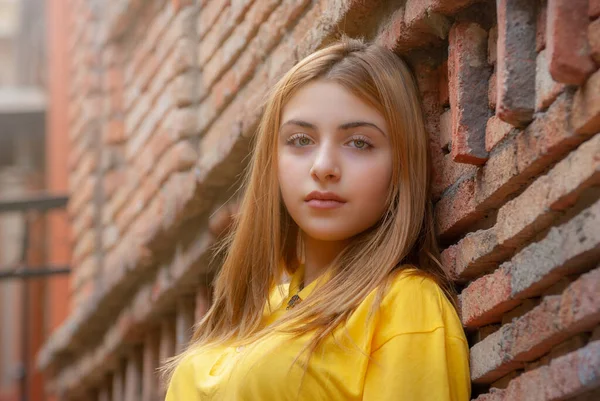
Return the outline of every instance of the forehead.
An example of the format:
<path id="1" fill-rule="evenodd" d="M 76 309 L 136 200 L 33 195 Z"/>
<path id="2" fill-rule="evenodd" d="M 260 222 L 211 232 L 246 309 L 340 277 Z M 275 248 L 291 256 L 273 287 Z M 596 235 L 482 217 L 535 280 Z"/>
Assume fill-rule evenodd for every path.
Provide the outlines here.
<path id="1" fill-rule="evenodd" d="M 282 109 L 281 120 L 282 124 L 291 119 L 301 119 L 316 124 L 317 126 L 342 123 L 355 120 L 362 120 L 374 123 L 383 129 L 387 128 L 384 117 L 374 108 L 341 85 L 335 82 L 323 80 L 316 80 L 306 84 L 297 90 Z"/>

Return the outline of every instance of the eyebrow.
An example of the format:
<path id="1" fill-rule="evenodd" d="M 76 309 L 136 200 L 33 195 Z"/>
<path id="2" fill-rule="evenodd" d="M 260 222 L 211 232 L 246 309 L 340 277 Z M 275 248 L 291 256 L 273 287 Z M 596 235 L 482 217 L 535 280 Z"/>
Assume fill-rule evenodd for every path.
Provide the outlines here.
<path id="1" fill-rule="evenodd" d="M 370 127 L 374 128 L 380 132 L 387 137 L 383 130 L 382 130 L 376 125 L 372 123 L 364 121 L 354 121 L 339 125 L 337 129 L 344 130 L 360 127 Z M 314 130 L 317 130 L 317 126 L 313 124 L 302 120 L 293 119 L 288 121 L 281 125 L 280 129 L 287 125 L 295 125 L 307 128 Z"/>

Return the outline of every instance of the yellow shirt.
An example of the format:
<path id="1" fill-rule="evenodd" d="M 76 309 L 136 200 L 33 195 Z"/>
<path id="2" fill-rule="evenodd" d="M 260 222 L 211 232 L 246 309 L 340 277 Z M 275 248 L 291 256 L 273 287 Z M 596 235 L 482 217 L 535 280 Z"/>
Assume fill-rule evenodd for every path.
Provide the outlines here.
<path id="1" fill-rule="evenodd" d="M 407 275 L 405 271 L 400 271 L 395 277 L 375 317 L 367 322 L 367 316 L 375 295 L 375 290 L 362 302 L 345 324 L 353 342 L 346 340 L 345 330 L 340 326 L 334 333 L 335 341 L 328 336 L 321 348 L 311 356 L 306 373 L 300 386 L 304 367 L 292 362 L 308 339 L 308 335 L 293 340 L 289 334 L 274 333 L 251 345 L 239 348 L 223 346 L 205 350 L 200 349 L 182 360 L 175 370 L 167 391 L 166 401 L 233 400 L 237 401 L 338 400 L 462 401 L 470 398 L 469 348 L 458 315 L 437 284 L 428 278 Z M 284 313 L 289 300 L 296 291 L 289 291 L 284 299 L 275 291 L 270 300 L 272 305 L 281 305 L 271 314 L 265 313 L 265 323 L 269 324 Z M 304 300 L 315 287 L 319 280 L 315 280 L 297 294 Z M 293 289 L 301 280 L 302 272 L 299 268 L 292 278 L 289 287 Z"/>

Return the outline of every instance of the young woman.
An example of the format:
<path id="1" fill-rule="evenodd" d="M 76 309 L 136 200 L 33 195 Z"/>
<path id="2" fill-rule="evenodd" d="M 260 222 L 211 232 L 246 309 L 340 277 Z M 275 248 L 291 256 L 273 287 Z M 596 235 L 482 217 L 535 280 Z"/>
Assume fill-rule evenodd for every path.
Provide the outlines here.
<path id="1" fill-rule="evenodd" d="M 345 38 L 301 60 L 275 86 L 268 96 L 257 136 L 238 214 L 225 244 L 226 257 L 215 283 L 212 307 L 198 325 L 189 348 L 163 368 L 170 375 L 166 401 L 225 400 L 454 400 L 469 400 L 470 390 L 468 345 L 454 305 L 452 285 L 441 267 L 434 234 L 429 189 L 429 139 L 425 130 L 417 88 L 405 64 L 392 51 L 360 40 Z M 282 284 L 286 274 L 292 275 L 289 284 Z"/>

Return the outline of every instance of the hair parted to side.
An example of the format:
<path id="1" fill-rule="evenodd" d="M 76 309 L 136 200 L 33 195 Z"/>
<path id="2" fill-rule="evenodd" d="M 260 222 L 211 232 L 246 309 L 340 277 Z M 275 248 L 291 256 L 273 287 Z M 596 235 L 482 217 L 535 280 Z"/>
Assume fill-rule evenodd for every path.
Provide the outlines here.
<path id="1" fill-rule="evenodd" d="M 229 343 L 237 345 L 254 341 L 273 331 L 282 331 L 299 335 L 315 332 L 305 350 L 309 357 L 323 339 L 348 317 L 371 291 L 378 289 L 374 309 L 378 307 L 393 272 L 408 266 L 419 268 L 417 273 L 433 278 L 445 292 L 450 300 L 455 303 L 453 286 L 441 264 L 435 236 L 430 191 L 430 171 L 429 138 L 425 129 L 417 86 L 406 64 L 393 52 L 378 45 L 365 43 L 362 39 L 344 38 L 313 53 L 300 61 L 280 79 L 267 96 L 263 114 L 254 139 L 252 158 L 244 178 L 242 199 L 230 232 L 220 245 L 220 249 L 226 251 L 224 262 L 214 282 L 213 303 L 204 318 L 198 322 L 188 349 L 170 360 L 161 368 L 167 379 L 178 363 L 198 347 Z M 323 79 L 338 83 L 379 111 L 385 118 L 389 128 L 393 159 L 393 172 L 387 200 L 387 209 L 377 224 L 353 238 L 351 243 L 333 262 L 331 279 L 269 327 L 261 329 L 261 318 L 270 293 L 286 271 L 291 274 L 298 266 L 296 255 L 296 236 L 299 228 L 287 212 L 280 195 L 277 171 L 277 139 L 282 109 L 299 88 L 316 79 Z"/>

